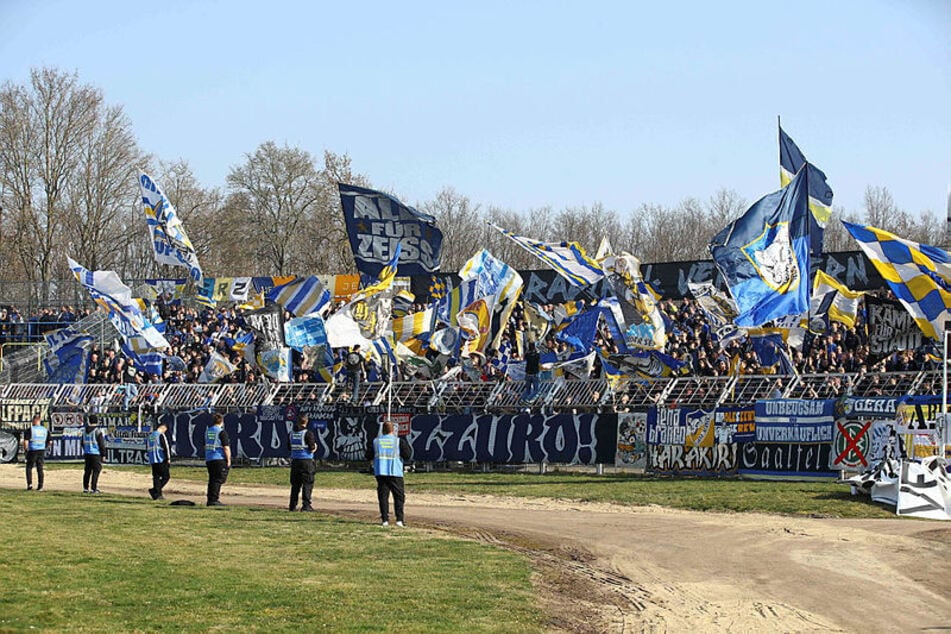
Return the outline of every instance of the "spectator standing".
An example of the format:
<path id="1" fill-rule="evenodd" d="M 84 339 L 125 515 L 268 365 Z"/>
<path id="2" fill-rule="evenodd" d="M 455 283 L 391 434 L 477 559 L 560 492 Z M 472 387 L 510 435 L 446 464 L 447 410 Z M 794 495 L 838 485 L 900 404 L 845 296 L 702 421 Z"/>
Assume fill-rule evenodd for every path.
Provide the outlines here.
<path id="1" fill-rule="evenodd" d="M 368 459 L 372 461 L 377 484 L 378 501 L 382 526 L 389 526 L 389 496 L 392 494 L 397 527 L 404 527 L 404 508 L 405 498 L 403 461 L 411 457 L 411 448 L 404 437 L 398 437 L 390 420 L 383 422 L 380 435 L 375 439 L 368 451 Z"/>
<path id="2" fill-rule="evenodd" d="M 529 346 L 525 356 L 525 388 L 521 396 L 523 401 L 530 403 L 537 397 L 539 386 L 540 356 L 536 343 L 531 343 Z"/>
<path id="3" fill-rule="evenodd" d="M 212 417 L 212 424 L 207 427 L 205 435 L 205 448 L 206 466 L 208 473 L 207 498 L 207 506 L 225 506 L 220 501 L 220 489 L 226 483 L 231 464 L 230 440 L 227 433 L 223 427 L 223 418 L 221 414 L 215 413 Z"/>
<path id="4" fill-rule="evenodd" d="M 308 429 L 309 418 L 303 414 L 298 417 L 296 428 L 289 433 L 289 444 L 291 452 L 290 489 L 289 511 L 297 510 L 298 499 L 300 495 L 302 512 L 312 512 L 312 492 L 314 481 L 315 467 L 314 458 L 316 450 L 316 442 L 313 432 Z"/>
<path id="5" fill-rule="evenodd" d="M 346 366 L 348 374 L 350 378 L 352 388 L 351 393 L 351 403 L 358 406 L 360 402 L 359 396 L 361 381 L 365 372 L 365 362 L 362 354 L 360 351 L 360 345 L 358 344 L 353 346 L 346 358 Z"/>
<path id="6" fill-rule="evenodd" d="M 43 424 L 39 415 L 35 415 L 32 420 L 31 427 L 25 431 L 22 442 L 23 448 L 26 453 L 26 478 L 27 490 L 32 490 L 32 472 L 35 465 L 37 473 L 37 491 L 44 490 L 44 471 L 45 453 L 51 444 L 51 440 L 48 430 Z"/>
<path id="7" fill-rule="evenodd" d="M 105 443 L 102 431 L 98 426 L 98 414 L 91 414 L 87 416 L 83 432 L 82 441 L 84 460 L 83 485 L 83 494 L 100 494 L 101 492 L 98 488 L 99 477 L 102 469 L 102 460 L 105 453 Z"/>
<path id="8" fill-rule="evenodd" d="M 146 440 L 146 450 L 152 473 L 153 487 L 148 491 L 153 500 L 165 499 L 162 492 L 164 487 L 170 480 L 170 448 L 166 435 L 167 423 L 160 419 L 157 424 L 156 429 L 150 433 Z"/>

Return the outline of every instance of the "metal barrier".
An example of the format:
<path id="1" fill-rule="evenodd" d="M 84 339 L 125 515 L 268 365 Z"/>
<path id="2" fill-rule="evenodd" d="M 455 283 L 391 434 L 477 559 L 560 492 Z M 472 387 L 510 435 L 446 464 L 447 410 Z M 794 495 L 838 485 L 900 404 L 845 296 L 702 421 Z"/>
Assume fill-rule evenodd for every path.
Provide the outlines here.
<path id="1" fill-rule="evenodd" d="M 942 377 L 938 371 L 872 374 L 825 374 L 790 376 L 758 375 L 731 377 L 682 377 L 670 379 L 629 380 L 624 384 L 612 385 L 605 379 L 542 382 L 538 397 L 529 405 L 520 400 L 526 384 L 521 381 L 485 382 L 445 381 L 398 382 L 391 385 L 378 382 L 362 384 L 359 404 L 409 409 L 431 411 L 464 411 L 513 412 L 526 407 L 586 411 L 638 408 L 661 404 L 711 408 L 721 404 L 746 404 L 773 396 L 777 388 L 784 398 L 822 399 L 843 395 L 899 397 L 908 394 L 940 394 Z M 97 404 L 113 409 L 128 409 L 144 405 L 173 409 L 189 409 L 205 407 L 246 409 L 262 405 L 279 405 L 303 401 L 315 401 L 326 404 L 349 401 L 349 386 L 321 384 L 166 384 L 124 385 L 101 384 L 69 385 L 11 383 L 0 386 L 0 399 L 49 400 L 54 406 L 84 408 Z"/>

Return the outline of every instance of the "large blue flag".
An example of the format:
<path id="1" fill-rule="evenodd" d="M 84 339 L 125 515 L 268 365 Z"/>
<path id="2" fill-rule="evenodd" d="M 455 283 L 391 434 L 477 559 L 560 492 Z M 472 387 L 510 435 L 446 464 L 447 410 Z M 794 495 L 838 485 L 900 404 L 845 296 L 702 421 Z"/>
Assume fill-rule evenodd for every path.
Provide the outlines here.
<path id="1" fill-rule="evenodd" d="M 724 277 L 737 304 L 739 315 L 734 319 L 737 326 L 758 326 L 775 318 L 806 312 L 809 305 L 809 274 L 810 260 L 809 245 L 808 170 L 802 168 L 788 186 L 757 201 L 747 212 L 716 235 L 709 246 L 714 260 Z"/>
<path id="2" fill-rule="evenodd" d="M 65 384 L 86 383 L 89 367 L 89 357 L 93 343 L 93 338 L 89 335 L 67 327 L 45 335 L 47 342 L 50 346 L 52 354 L 44 362 L 50 383 Z"/>
<path id="3" fill-rule="evenodd" d="M 827 178 L 823 171 L 808 162 L 799 148 L 779 125 L 780 170 L 781 186 L 786 187 L 804 165 L 808 165 L 809 177 L 810 244 L 812 255 L 820 255 L 822 251 L 824 229 L 830 218 L 833 193 L 827 182 Z"/>
<path id="4" fill-rule="evenodd" d="M 419 212 L 387 194 L 369 189 L 339 183 L 338 187 L 351 246 L 358 271 L 368 278 L 378 279 L 382 268 L 391 260 L 398 244 L 402 244 L 402 253 L 399 263 L 399 275 L 409 276 L 430 274 L 439 269 L 443 234 L 436 226 L 436 221 L 433 216 Z"/>

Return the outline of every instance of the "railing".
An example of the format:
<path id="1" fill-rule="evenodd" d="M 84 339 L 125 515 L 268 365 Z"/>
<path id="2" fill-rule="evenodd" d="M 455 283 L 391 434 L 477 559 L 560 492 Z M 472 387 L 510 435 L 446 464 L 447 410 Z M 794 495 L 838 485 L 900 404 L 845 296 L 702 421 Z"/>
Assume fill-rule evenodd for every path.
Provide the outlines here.
<path id="1" fill-rule="evenodd" d="M 520 399 L 526 385 L 520 381 L 487 382 L 439 381 L 399 382 L 392 385 L 376 382 L 362 385 L 356 404 L 430 411 L 458 411 L 513 412 L 527 407 L 585 411 L 639 408 L 662 404 L 711 408 L 721 404 L 745 404 L 774 396 L 777 389 L 784 398 L 825 399 L 842 395 L 899 397 L 908 394 L 939 394 L 942 386 L 941 372 L 936 371 L 871 374 L 824 374 L 791 376 L 753 375 L 734 377 L 689 377 L 643 380 L 628 379 L 625 383 L 614 385 L 603 379 L 544 382 L 532 404 Z M 354 402 L 346 384 L 223 384 L 63 385 L 14 383 L 0 386 L 0 399 L 48 400 L 56 407 L 86 408 L 97 402 L 110 409 L 128 409 L 149 404 L 159 408 L 186 409 L 205 407 L 224 409 L 245 409 L 263 405 L 310 401 L 323 403 Z"/>

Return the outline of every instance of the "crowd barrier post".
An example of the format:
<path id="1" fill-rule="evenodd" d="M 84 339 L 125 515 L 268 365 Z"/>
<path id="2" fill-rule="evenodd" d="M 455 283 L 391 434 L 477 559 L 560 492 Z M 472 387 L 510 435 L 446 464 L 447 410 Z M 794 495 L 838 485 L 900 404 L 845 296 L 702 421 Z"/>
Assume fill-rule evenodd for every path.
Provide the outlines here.
<path id="1" fill-rule="evenodd" d="M 596 475 L 601 476 L 604 474 L 604 467 L 603 463 L 597 463 L 596 466 Z"/>

